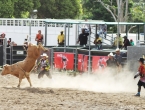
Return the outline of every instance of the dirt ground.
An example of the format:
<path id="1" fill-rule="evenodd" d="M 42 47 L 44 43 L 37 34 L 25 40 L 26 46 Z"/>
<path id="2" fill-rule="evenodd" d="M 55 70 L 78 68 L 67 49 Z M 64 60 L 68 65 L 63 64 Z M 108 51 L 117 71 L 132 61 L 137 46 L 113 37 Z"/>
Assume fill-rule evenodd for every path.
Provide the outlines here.
<path id="1" fill-rule="evenodd" d="M 36 74 L 31 76 L 33 87 L 29 88 L 28 82 L 24 79 L 21 85 L 21 88 L 16 88 L 16 87 L 18 83 L 18 79 L 14 77 L 9 75 L 7 76 L 0 76 L 0 110 L 141 110 L 145 109 L 145 94 L 142 94 L 141 97 L 137 97 L 133 96 L 135 94 L 134 90 L 133 92 L 114 92 L 116 93 L 108 92 L 100 92 L 84 90 L 84 91 L 80 89 L 74 88 L 67 88 L 67 86 L 63 88 L 63 86 L 59 86 L 55 83 L 52 87 L 52 82 L 48 81 L 47 83 L 45 80 L 50 80 L 45 77 L 39 81 L 38 81 L 37 76 Z M 63 85 L 63 83 L 58 80 L 56 77 L 56 81 L 60 82 L 59 84 Z M 44 86 L 43 82 L 48 84 L 46 85 L 48 86 Z M 64 80 L 66 79 L 61 79 Z"/>

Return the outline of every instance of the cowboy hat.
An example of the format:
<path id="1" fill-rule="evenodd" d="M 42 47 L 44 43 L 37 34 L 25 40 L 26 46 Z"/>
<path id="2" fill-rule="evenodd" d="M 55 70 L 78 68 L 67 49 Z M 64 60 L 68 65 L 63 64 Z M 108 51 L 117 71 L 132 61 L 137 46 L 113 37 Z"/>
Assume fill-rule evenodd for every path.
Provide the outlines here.
<path id="1" fill-rule="evenodd" d="M 118 48 L 117 47 L 116 52 L 121 50 Z"/>
<path id="2" fill-rule="evenodd" d="M 109 56 L 114 56 L 112 52 L 107 55 Z"/>
<path id="3" fill-rule="evenodd" d="M 48 55 L 45 53 L 44 52 L 41 56 L 43 57 L 44 56 L 48 58 Z"/>

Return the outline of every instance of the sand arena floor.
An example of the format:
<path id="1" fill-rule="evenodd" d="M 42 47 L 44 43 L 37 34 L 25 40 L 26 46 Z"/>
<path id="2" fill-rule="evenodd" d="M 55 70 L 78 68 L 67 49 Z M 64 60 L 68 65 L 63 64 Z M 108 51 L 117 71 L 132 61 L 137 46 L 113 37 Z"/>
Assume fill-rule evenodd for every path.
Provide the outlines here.
<path id="1" fill-rule="evenodd" d="M 44 76 L 44 78 L 39 80 L 37 79 L 37 75 L 35 74 L 31 74 L 31 76 L 33 87 L 29 89 L 29 85 L 26 79 L 22 80 L 21 88 L 16 88 L 16 87 L 18 83 L 18 79 L 10 75 L 4 76 L 0 76 L 0 110 L 141 110 L 145 109 L 145 90 L 142 89 L 142 92 L 141 97 L 137 97 L 133 96 L 136 92 L 137 88 L 136 83 L 139 80 L 132 80 L 128 82 L 130 83 L 128 83 L 124 81 L 118 81 L 118 83 L 114 83 L 115 79 L 109 78 L 111 79 L 108 78 L 109 81 L 105 80 L 101 80 L 99 79 L 104 79 L 100 76 L 96 78 L 87 76 L 84 76 L 74 77 L 63 75 L 51 75 L 53 76 L 53 80 L 51 80 Z M 128 78 L 126 79 L 128 80 L 133 77 L 132 76 Z M 96 84 L 101 85 L 95 87 Z M 102 82 L 107 81 L 104 83 Z"/>

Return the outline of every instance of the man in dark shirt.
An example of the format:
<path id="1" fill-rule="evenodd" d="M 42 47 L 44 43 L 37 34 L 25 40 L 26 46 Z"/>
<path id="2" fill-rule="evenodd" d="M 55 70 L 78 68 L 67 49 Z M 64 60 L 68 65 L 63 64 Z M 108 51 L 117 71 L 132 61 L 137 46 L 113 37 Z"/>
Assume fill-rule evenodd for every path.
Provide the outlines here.
<path id="1" fill-rule="evenodd" d="M 127 46 L 130 46 L 130 42 L 127 38 L 127 36 L 124 36 L 124 43 L 123 41 L 124 45 L 124 49 L 127 50 Z"/>
<path id="2" fill-rule="evenodd" d="M 80 43 L 80 46 L 84 46 L 85 45 L 86 46 L 88 39 L 88 37 L 89 33 L 85 33 L 85 29 L 82 29 L 82 32 L 79 36 L 77 43 Z"/>

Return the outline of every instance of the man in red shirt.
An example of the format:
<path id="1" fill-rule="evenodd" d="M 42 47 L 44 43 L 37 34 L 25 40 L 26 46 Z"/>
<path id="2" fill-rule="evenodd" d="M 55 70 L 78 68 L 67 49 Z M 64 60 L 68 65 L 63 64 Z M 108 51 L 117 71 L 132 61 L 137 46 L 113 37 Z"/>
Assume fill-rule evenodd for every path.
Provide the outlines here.
<path id="1" fill-rule="evenodd" d="M 138 60 L 140 64 L 137 74 L 133 77 L 136 78 L 139 76 L 140 76 L 140 81 L 139 79 L 137 86 L 138 84 L 138 93 L 134 96 L 140 96 L 141 88 L 142 85 L 145 89 L 145 69 L 144 58 L 141 58 Z"/>
<path id="2" fill-rule="evenodd" d="M 41 34 L 41 30 L 38 30 L 38 34 L 36 36 L 35 41 L 37 41 L 37 46 L 39 43 L 43 44 L 43 35 Z"/>

